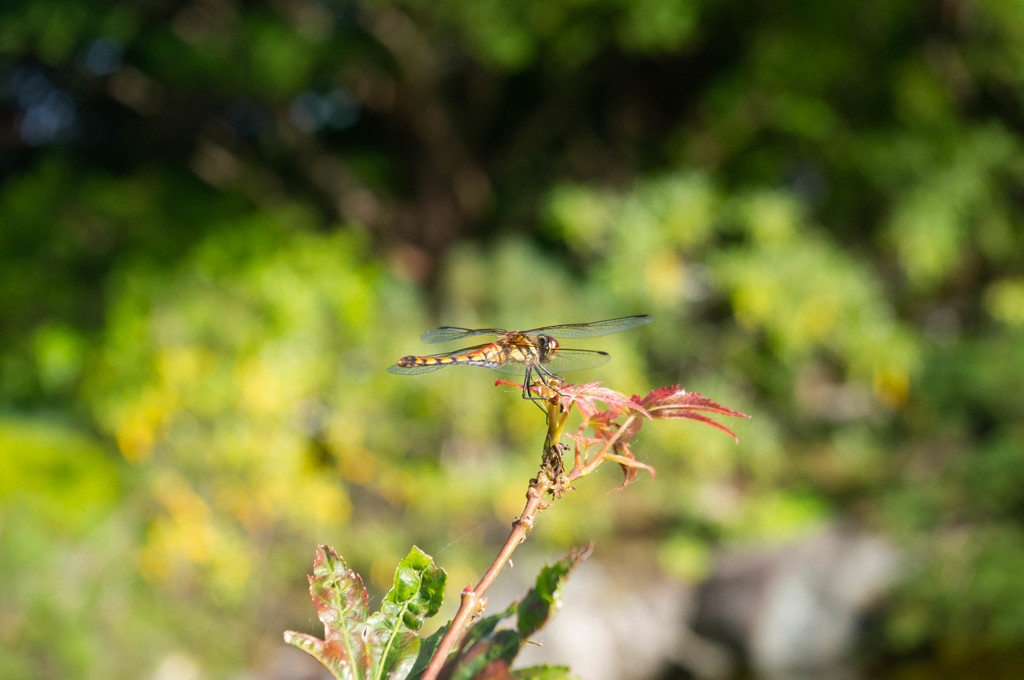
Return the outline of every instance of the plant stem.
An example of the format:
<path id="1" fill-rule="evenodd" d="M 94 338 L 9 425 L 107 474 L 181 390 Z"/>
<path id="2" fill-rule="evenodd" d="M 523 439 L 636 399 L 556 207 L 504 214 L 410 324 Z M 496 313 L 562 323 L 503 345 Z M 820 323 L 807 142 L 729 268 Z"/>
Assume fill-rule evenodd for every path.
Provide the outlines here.
<path id="1" fill-rule="evenodd" d="M 536 515 L 547 506 L 544 496 L 553 483 L 543 475 L 538 475 L 529 488 L 527 502 L 519 518 L 513 522 L 513 527 L 506 541 L 487 571 L 473 590 L 467 589 L 463 591 L 461 605 L 422 676 L 420 680 L 435 680 L 450 652 L 458 642 L 466 627 L 473 618 L 481 613 L 486 604 L 484 595 L 497 576 L 510 559 L 513 552 L 525 539 L 526 535 L 533 526 Z"/>
<path id="2" fill-rule="evenodd" d="M 556 482 L 546 471 L 545 463 L 536 478 L 531 481 L 527 494 L 527 502 L 520 516 L 514 521 L 511 532 L 494 560 L 475 588 L 471 590 L 467 587 L 463 592 L 460 607 L 434 653 L 420 680 L 436 680 L 451 650 L 457 645 L 470 621 L 481 613 L 486 605 L 485 593 L 509 560 L 515 549 L 522 543 L 533 526 L 537 514 L 550 505 L 544 499 Z M 556 404 L 550 403 L 548 411 L 548 433 L 545 446 L 545 462 L 553 455 L 560 455 L 558 444 L 568 413 L 560 413 Z"/>

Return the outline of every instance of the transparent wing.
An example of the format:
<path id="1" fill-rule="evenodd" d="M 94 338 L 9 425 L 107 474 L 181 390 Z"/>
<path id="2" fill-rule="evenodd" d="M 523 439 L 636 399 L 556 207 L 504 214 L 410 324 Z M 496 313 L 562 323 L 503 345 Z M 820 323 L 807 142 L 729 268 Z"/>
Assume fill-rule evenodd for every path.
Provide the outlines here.
<path id="1" fill-rule="evenodd" d="M 500 329 L 472 329 L 457 327 L 452 327 L 444 326 L 424 332 L 421 336 L 421 341 L 429 343 L 437 343 L 450 341 L 478 335 L 492 335 L 497 336 L 505 334 L 507 331 Z"/>
<path id="2" fill-rule="evenodd" d="M 602 365 L 610 360 L 610 355 L 606 352 L 578 349 L 564 349 L 560 348 L 554 356 L 541 364 L 544 368 L 553 373 L 565 372 L 589 369 Z M 526 364 L 515 360 L 511 360 L 500 364 L 493 363 L 487 364 L 487 367 L 498 372 L 522 376 L 526 369 Z"/>
<path id="3" fill-rule="evenodd" d="M 431 372 L 453 364 L 441 364 L 405 367 L 394 364 L 387 367 L 386 371 L 390 373 L 396 374 L 413 375 Z"/>
<path id="4" fill-rule="evenodd" d="M 533 329 L 525 332 L 529 334 L 543 333 L 557 337 L 572 338 L 592 337 L 616 333 L 650 323 L 654 318 L 650 315 L 644 314 L 586 323 L 566 324 L 549 326 Z"/>
<path id="5" fill-rule="evenodd" d="M 553 373 L 557 373 L 589 369 L 602 365 L 610 360 L 610 355 L 604 352 L 579 349 L 559 349 L 555 355 L 549 360 L 542 363 L 543 367 Z"/>
<path id="6" fill-rule="evenodd" d="M 395 374 L 413 375 L 431 372 L 454 364 L 441 364 L 425 365 L 404 367 L 396 364 L 393 364 L 387 367 L 387 372 Z"/>

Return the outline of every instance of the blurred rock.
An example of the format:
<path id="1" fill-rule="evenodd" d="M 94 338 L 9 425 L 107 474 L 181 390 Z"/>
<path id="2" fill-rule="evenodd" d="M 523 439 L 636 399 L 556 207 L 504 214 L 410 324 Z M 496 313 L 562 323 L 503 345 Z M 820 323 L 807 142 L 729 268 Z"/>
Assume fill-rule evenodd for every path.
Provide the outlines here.
<path id="1" fill-rule="evenodd" d="M 568 580 L 563 590 L 563 607 L 534 638 L 536 645 L 526 645 L 514 665 L 518 668 L 546 664 L 569 666 L 573 675 L 584 680 L 644 680 L 661 675 L 667 662 L 686 635 L 685 617 L 689 586 L 663 578 L 646 578 L 637 574 L 612 571 L 612 566 L 592 559 L 584 562 Z M 488 610 L 498 611 L 494 600 Z M 515 595 L 520 598 L 528 585 L 523 583 L 523 591 Z"/>
<path id="2" fill-rule="evenodd" d="M 738 652 L 757 674 L 772 677 L 799 677 L 807 672 L 817 679 L 850 655 L 856 642 L 858 624 L 898 578 L 900 560 L 896 549 L 879 537 L 848 528 L 833 527 L 806 539 L 781 548 L 763 551 L 739 550 L 721 555 L 711 577 L 697 589 L 692 620 L 694 632 L 711 640 L 721 642 Z"/>

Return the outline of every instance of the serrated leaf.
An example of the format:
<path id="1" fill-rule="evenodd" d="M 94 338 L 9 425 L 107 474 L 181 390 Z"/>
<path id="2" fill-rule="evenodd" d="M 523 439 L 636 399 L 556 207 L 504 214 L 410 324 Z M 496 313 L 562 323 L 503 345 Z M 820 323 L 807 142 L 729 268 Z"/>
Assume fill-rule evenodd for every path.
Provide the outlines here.
<path id="1" fill-rule="evenodd" d="M 437 612 L 442 602 L 446 575 L 444 571 L 435 567 L 431 558 L 415 547 L 396 569 L 393 588 L 384 598 L 381 611 L 369 616 L 368 597 L 360 576 L 346 566 L 344 561 L 329 546 L 320 546 L 314 564 L 314 573 L 309 578 L 311 596 L 325 630 L 324 639 L 292 631 L 285 632 L 285 641 L 306 651 L 316 658 L 339 680 L 399 680 L 406 677 L 417 659 L 421 641 L 416 632 L 421 629 L 425 620 Z"/>
<path id="2" fill-rule="evenodd" d="M 460 646 L 463 650 L 468 649 L 474 645 L 479 641 L 484 639 L 493 634 L 498 625 L 515 614 L 517 603 L 514 602 L 502 612 L 482 618 L 468 628 L 461 641 Z"/>
<path id="3" fill-rule="evenodd" d="M 726 433 L 738 441 L 737 437 L 729 428 L 697 412 L 707 412 L 736 417 L 750 418 L 749 415 L 723 406 L 694 392 L 688 392 L 677 385 L 653 390 L 641 400 L 634 394 L 633 401 L 639 401 L 653 419 L 689 419 L 704 423 Z M 620 436 L 620 441 L 627 441 L 636 435 L 642 424 L 641 419 L 635 419 Z"/>
<path id="4" fill-rule="evenodd" d="M 517 606 L 518 622 L 517 626 L 520 637 L 525 641 L 545 624 L 550 617 L 561 605 L 561 589 L 566 579 L 583 560 L 587 558 L 592 550 L 592 544 L 587 547 L 573 550 L 567 555 L 553 564 L 543 568 L 537 578 L 535 586 Z"/>
<path id="5" fill-rule="evenodd" d="M 575 405 L 586 420 L 598 418 L 600 414 L 595 402 L 601 402 L 611 407 L 611 413 L 603 417 L 613 418 L 631 410 L 638 412 L 645 416 L 649 416 L 637 399 L 632 399 L 621 393 L 601 386 L 600 383 L 587 383 L 579 385 L 567 385 L 559 388 L 561 402 L 564 408 L 568 409 Z"/>
<path id="6" fill-rule="evenodd" d="M 289 631 L 284 634 L 285 642 L 302 649 L 316 658 L 339 680 L 360 680 L 370 677 L 371 661 L 363 635 L 368 615 L 368 596 L 360 576 L 346 567 L 345 563 L 330 546 L 322 545 L 318 548 L 314 564 L 313 575 L 309 577 L 310 594 L 325 630 L 325 636 L 323 640 L 307 634 Z"/>
<path id="7" fill-rule="evenodd" d="M 510 671 L 511 664 L 527 639 L 543 626 L 560 605 L 561 588 L 566 578 L 590 553 L 592 546 L 572 551 L 559 561 L 542 569 L 534 586 L 520 602 L 511 604 L 504 612 L 482 619 L 468 629 L 460 647 L 460 652 L 448 660 L 441 674 L 442 680 L 510 680 L 516 676 Z M 517 625 L 515 629 L 496 630 L 498 625 L 510 617 L 513 613 L 517 615 Z M 551 679 L 569 677 L 564 675 L 551 675 Z"/>
<path id="8" fill-rule="evenodd" d="M 435 567 L 432 559 L 418 548 L 414 546 L 396 569 L 392 588 L 382 602 L 381 611 L 372 615 L 367 623 L 368 633 L 373 642 L 374 664 L 378 669 L 373 677 L 393 679 L 405 678 L 417 659 L 421 641 L 417 634 L 426 620 L 438 611 L 443 599 L 446 574 L 442 569 Z"/>
<path id="9" fill-rule="evenodd" d="M 748 415 L 723 406 L 695 392 L 689 392 L 676 386 L 669 388 L 662 388 L 653 391 L 644 398 L 641 403 L 650 411 L 655 418 L 680 417 L 665 414 L 664 410 L 679 409 L 706 411 L 731 416 L 749 418 Z M 656 409 L 662 411 L 661 415 L 654 414 Z"/>

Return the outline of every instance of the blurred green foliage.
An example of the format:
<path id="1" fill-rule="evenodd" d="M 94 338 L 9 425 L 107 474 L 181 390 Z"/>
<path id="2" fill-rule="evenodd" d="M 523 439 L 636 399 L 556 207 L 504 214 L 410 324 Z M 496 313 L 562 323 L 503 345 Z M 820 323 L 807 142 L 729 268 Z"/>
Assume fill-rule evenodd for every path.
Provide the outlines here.
<path id="1" fill-rule="evenodd" d="M 736 427 L 742 444 L 679 424 L 646 430 L 634 449 L 660 476 L 608 498 L 616 478 L 589 480 L 535 528 L 530 549 L 559 551 L 595 537 L 601 552 L 638 539 L 679 577 L 699 579 L 720 542 L 780 540 L 836 516 L 853 517 L 906 545 L 913 567 L 888 616 L 877 654 L 935 652 L 940 659 L 1018 648 L 1024 638 L 1018 573 L 1022 562 L 1024 321 L 1023 11 L 1018 3 L 790 2 L 763 4 L 670 0 L 477 3 L 307 0 L 239 5 L 218 0 L 178 5 L 27 0 L 0 10 L 0 582 L 0 655 L 6 677 L 139 677 L 182 655 L 211 676 L 249 665 L 308 618 L 302 580 L 314 544 L 331 543 L 381 593 L 413 541 L 432 553 L 458 584 L 470 581 L 507 530 L 538 459 L 543 429 L 537 412 L 481 369 L 455 369 L 407 380 L 383 372 L 396 357 L 423 350 L 418 333 L 438 324 L 525 327 L 652 312 L 653 326 L 579 345 L 606 349 L 615 359 L 590 378 L 629 393 L 676 382 L 756 417 Z"/>

